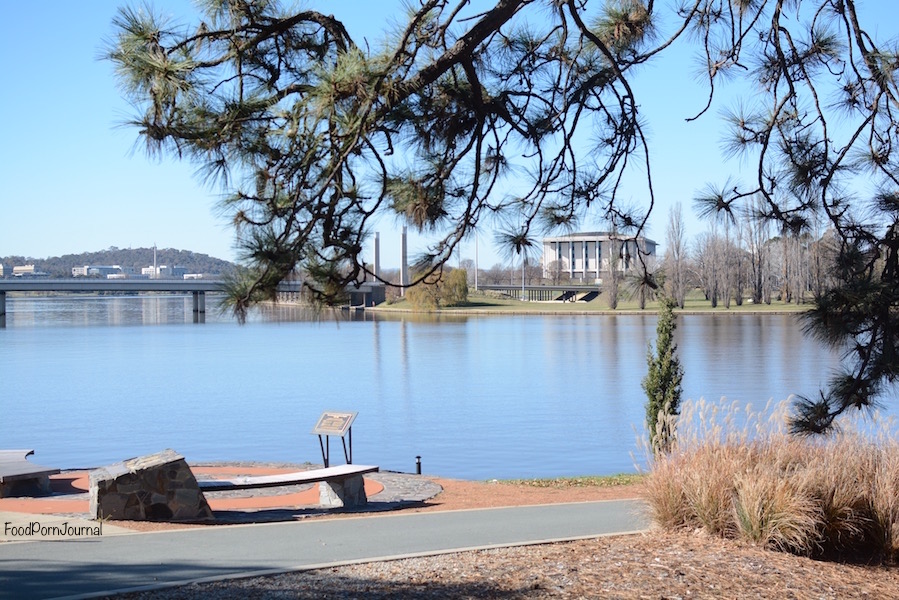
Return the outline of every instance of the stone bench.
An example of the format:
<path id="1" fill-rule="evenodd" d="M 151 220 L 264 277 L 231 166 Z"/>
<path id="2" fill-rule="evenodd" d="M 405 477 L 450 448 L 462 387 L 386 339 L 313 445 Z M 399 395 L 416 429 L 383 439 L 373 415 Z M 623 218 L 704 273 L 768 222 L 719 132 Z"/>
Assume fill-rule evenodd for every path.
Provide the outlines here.
<path id="1" fill-rule="evenodd" d="M 320 502 L 322 506 L 332 508 L 339 507 L 354 508 L 368 504 L 362 474 L 379 471 L 379 467 L 353 464 L 282 474 L 198 481 L 182 456 L 169 449 L 155 454 L 130 459 L 94 470 L 90 474 L 90 511 L 92 519 L 133 520 L 195 521 L 213 520 L 214 516 L 203 492 L 252 489 L 313 483 L 320 483 Z"/>
<path id="2" fill-rule="evenodd" d="M 313 483 L 319 483 L 319 496 L 321 505 L 330 508 L 356 508 L 367 504 L 367 496 L 364 489 L 363 474 L 380 471 L 378 466 L 345 464 L 338 466 L 280 474 L 261 476 L 249 476 L 227 479 L 199 480 L 199 488 L 206 492 L 264 488 Z"/>
<path id="3" fill-rule="evenodd" d="M 0 497 L 46 495 L 51 493 L 49 476 L 60 473 L 60 469 L 46 467 L 29 462 L 26 458 L 34 453 L 33 449 L 23 449 L 21 450 L 0 450 Z"/>

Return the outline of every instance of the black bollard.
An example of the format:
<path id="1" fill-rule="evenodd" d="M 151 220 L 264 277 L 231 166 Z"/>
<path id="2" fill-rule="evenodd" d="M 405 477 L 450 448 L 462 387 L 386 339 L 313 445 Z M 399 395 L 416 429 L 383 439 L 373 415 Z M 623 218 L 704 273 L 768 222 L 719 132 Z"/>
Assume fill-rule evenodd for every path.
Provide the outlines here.
<path id="1" fill-rule="evenodd" d="M 416 474 L 421 475 L 422 472 L 421 467 L 421 456 L 416 456 Z"/>

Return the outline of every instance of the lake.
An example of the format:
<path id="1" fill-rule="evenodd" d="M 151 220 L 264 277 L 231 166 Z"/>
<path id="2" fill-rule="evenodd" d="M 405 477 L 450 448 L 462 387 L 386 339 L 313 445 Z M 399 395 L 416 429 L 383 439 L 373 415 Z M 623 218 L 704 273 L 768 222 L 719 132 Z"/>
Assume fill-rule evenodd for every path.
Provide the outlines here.
<path id="1" fill-rule="evenodd" d="M 323 410 L 359 411 L 353 430 L 353 460 L 391 470 L 414 471 L 417 454 L 426 473 L 462 479 L 520 478 L 634 472 L 643 459 L 639 444 L 646 401 L 639 383 L 646 372 L 647 342 L 655 340 L 656 315 L 484 316 L 364 315 L 351 319 L 318 318 L 295 306 L 266 307 L 253 313 L 246 326 L 211 311 L 204 324 L 193 324 L 190 296 L 78 297 L 8 298 L 7 328 L 0 330 L 0 448 L 35 448 L 35 462 L 67 468 L 98 466 L 171 447 L 191 461 L 322 462 L 318 440 L 310 431 Z M 814 395 L 840 361 L 835 352 L 804 336 L 793 315 L 680 315 L 676 340 L 684 370 L 684 399 L 720 399 L 760 407 L 796 393 Z M 344 462 L 339 440 L 331 438 L 332 461 Z"/>

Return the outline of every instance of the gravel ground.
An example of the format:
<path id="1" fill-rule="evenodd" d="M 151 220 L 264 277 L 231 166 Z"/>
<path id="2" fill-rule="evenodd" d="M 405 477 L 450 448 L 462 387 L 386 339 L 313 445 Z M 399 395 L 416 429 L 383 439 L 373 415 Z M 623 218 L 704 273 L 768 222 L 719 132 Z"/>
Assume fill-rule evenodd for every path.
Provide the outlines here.
<path id="1" fill-rule="evenodd" d="M 490 598 L 597 598 L 646 599 L 728 598 L 787 599 L 899 598 L 899 568 L 827 563 L 765 550 L 742 544 L 690 533 L 654 532 L 642 535 L 618 536 L 582 541 L 458 553 L 393 561 L 358 564 L 265 577 L 227 580 L 122 596 L 129 599 L 164 600 L 195 598 L 344 598 L 377 599 Z M 445 490 L 426 505 L 407 510 L 423 511 L 583 500 L 640 497 L 641 487 L 540 489 L 516 485 L 480 483 L 435 479 Z"/>

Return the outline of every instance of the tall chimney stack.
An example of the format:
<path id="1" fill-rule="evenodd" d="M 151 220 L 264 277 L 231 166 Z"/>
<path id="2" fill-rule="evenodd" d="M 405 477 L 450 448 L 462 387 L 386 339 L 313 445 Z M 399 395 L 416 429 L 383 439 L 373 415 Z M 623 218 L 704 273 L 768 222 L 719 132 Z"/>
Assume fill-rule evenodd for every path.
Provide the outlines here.
<path id="1" fill-rule="evenodd" d="M 375 232 L 374 245 L 374 265 L 373 269 L 376 282 L 380 276 L 380 247 L 379 232 Z"/>
<path id="2" fill-rule="evenodd" d="M 401 240 L 401 265 L 400 282 L 402 286 L 408 285 L 409 279 L 407 253 L 407 227 L 404 225 L 402 229 Z M 405 295 L 405 286 L 401 289 L 401 296 Z"/>

